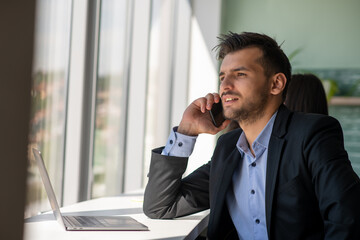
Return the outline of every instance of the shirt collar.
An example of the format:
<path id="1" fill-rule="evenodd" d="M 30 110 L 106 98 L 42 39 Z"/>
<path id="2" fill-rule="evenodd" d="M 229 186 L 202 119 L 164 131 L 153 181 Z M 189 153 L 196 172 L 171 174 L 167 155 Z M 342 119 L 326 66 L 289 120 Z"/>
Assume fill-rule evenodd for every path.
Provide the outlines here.
<path id="1" fill-rule="evenodd" d="M 256 145 L 259 145 L 260 148 L 268 148 L 270 138 L 274 123 L 277 114 L 277 110 L 270 119 L 259 135 L 257 137 L 253 143 L 252 147 L 253 149 L 257 149 Z M 248 142 L 246 138 L 246 136 L 244 132 L 242 132 L 240 136 L 236 145 L 241 154 L 243 154 L 249 151 Z"/>

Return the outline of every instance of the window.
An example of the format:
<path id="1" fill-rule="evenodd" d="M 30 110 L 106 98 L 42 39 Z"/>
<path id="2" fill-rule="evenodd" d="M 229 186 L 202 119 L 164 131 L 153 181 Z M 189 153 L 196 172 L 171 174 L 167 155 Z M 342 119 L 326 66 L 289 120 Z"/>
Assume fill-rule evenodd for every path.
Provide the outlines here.
<path id="1" fill-rule="evenodd" d="M 171 93 L 172 83 L 172 75 L 174 60 L 172 57 L 174 54 L 174 42 L 171 33 L 171 28 L 173 34 L 175 33 L 174 16 L 175 6 L 173 1 L 154 0 L 156 1 L 152 1 L 150 32 L 148 81 L 147 96 L 147 108 L 145 148 L 145 153 L 150 153 L 153 148 L 157 146 L 162 146 L 166 141 L 170 127 L 170 110 L 171 102 L 168 100 Z M 146 154 L 145 170 L 149 168 L 151 154 Z M 144 171 L 144 180 L 147 181 L 146 175 L 147 171 Z"/>
<path id="2" fill-rule="evenodd" d="M 128 22 L 131 15 L 128 1 L 104 0 L 101 3 L 99 42 L 99 55 L 97 77 L 95 128 L 93 175 L 92 197 L 115 195 L 122 192 L 122 172 L 124 165 L 125 135 L 126 123 L 127 92 L 128 70 L 127 51 L 130 43 L 126 41 L 129 34 Z"/>
<path id="3" fill-rule="evenodd" d="M 211 49 L 204 44 L 204 39 L 216 39 L 217 31 L 214 24 L 203 32 L 202 26 L 196 25 L 195 31 L 191 29 L 193 19 L 203 23 L 210 19 L 214 22 L 218 22 L 219 16 L 209 15 L 207 10 L 197 14 L 205 3 L 195 3 L 195 12 L 191 1 L 185 0 L 140 0 L 136 1 L 120 0 L 74 1 L 68 0 L 39 0 L 37 6 L 35 59 L 34 69 L 33 106 L 29 150 L 34 146 L 42 151 L 47 168 L 61 206 L 92 198 L 110 196 L 143 188 L 147 180 L 146 175 L 152 148 L 165 143 L 171 126 L 178 124 L 183 112 L 189 101 L 189 86 L 202 86 L 201 91 L 212 92 L 217 81 L 214 64 L 206 65 L 199 63 L 190 72 L 191 64 L 197 61 L 192 58 L 197 52 L 190 56 L 191 42 L 196 42 L 195 48 L 201 47 L 204 58 L 209 63 Z M 29 151 L 28 199 L 26 217 L 41 211 L 50 209 L 43 185 L 33 158 Z M 196 72 L 212 72 L 198 79 Z M 197 36 L 197 40 L 192 38 L 192 33 Z M 218 11 L 219 7 L 214 7 Z"/>
<path id="4" fill-rule="evenodd" d="M 61 199 L 62 194 L 65 130 L 65 126 L 67 97 L 67 87 L 70 40 L 71 16 L 71 0 L 55 0 L 53 1 L 41 0 L 37 2 L 36 19 L 34 70 L 32 97 L 31 126 L 29 141 L 29 161 L 27 187 L 27 200 L 25 216 L 30 216 L 49 208 L 49 206 L 35 161 L 32 155 L 31 148 L 35 147 L 42 151 L 45 163 L 47 167 L 58 198 Z"/>

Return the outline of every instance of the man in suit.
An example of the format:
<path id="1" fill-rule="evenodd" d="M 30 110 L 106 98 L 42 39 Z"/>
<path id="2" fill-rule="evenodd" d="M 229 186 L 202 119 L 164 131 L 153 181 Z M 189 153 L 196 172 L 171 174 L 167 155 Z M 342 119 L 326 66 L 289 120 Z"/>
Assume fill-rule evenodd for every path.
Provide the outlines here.
<path id="1" fill-rule="evenodd" d="M 174 128 L 165 147 L 153 150 L 148 182 L 144 198 L 144 213 L 151 218 L 175 218 L 210 208 L 210 214 L 207 237 L 213 239 L 360 239 L 360 180 L 353 170 L 344 147 L 342 130 L 337 120 L 329 116 L 291 112 L 282 104 L 286 96 L 287 86 L 291 79 L 291 66 L 288 59 L 274 39 L 262 34 L 245 32 L 240 34 L 230 33 L 219 38 L 221 43 L 217 46 L 219 59 L 222 60 L 219 76 L 220 80 L 219 93 L 209 94 L 194 101 L 188 106 L 178 127 Z M 186 177 L 182 177 L 197 137 L 201 133 L 216 134 L 227 126 L 231 120 L 237 121 L 241 128 L 222 135 L 218 140 L 211 160 Z M 212 124 L 209 112 L 214 103 L 218 103 L 221 97 L 224 115 L 227 119 L 218 127 Z"/>

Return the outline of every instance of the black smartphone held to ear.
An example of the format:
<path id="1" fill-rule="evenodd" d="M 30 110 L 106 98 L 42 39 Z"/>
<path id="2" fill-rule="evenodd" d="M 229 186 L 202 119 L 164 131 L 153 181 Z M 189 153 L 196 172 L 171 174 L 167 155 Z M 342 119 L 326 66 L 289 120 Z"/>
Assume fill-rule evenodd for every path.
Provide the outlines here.
<path id="1" fill-rule="evenodd" d="M 214 103 L 210 111 L 210 115 L 212 119 L 213 124 L 217 127 L 219 127 L 225 120 L 225 118 L 223 114 L 223 109 L 221 101 L 221 98 L 220 101 L 218 103 Z"/>

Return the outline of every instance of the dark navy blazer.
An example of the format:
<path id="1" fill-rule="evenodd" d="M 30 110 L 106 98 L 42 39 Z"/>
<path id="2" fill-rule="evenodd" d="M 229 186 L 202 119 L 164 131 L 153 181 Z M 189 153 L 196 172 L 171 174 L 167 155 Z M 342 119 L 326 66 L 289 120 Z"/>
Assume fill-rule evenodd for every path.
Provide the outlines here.
<path id="1" fill-rule="evenodd" d="M 344 148 L 342 130 L 338 121 L 331 117 L 323 115 L 296 113 L 289 111 L 283 104 L 279 109 L 275 121 L 269 144 L 267 165 L 265 202 L 267 227 L 269 239 L 297 239 L 301 240 L 312 239 L 360 239 L 360 179 L 353 170 L 347 154 Z M 183 179 L 182 176 L 186 169 L 187 158 L 161 156 L 161 148 L 153 150 L 149 174 L 149 181 L 145 191 L 144 202 L 144 213 L 151 218 L 173 218 L 189 214 L 210 208 L 210 216 L 208 228 L 208 239 L 238 239 L 237 234 L 227 209 L 226 202 L 226 194 L 232 183 L 232 175 L 242 157 L 235 146 L 242 130 L 238 129 L 221 136 L 218 141 L 211 160 Z"/>

